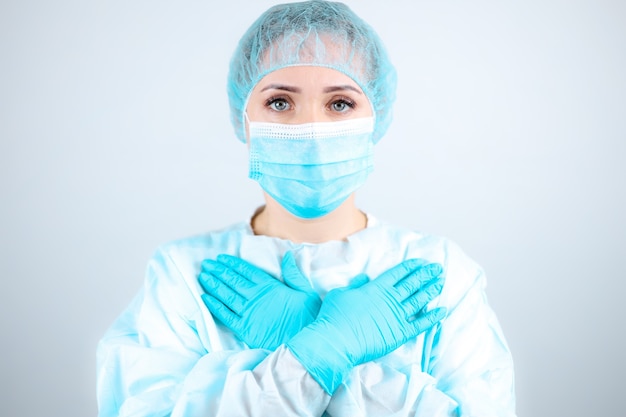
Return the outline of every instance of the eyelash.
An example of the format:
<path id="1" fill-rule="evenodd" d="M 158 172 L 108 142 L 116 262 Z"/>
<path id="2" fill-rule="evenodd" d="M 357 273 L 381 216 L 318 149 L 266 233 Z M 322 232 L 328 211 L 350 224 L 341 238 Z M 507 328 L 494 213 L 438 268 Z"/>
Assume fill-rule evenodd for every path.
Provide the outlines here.
<path id="1" fill-rule="evenodd" d="M 356 102 L 353 100 L 347 97 L 343 96 L 335 98 L 331 101 L 330 106 L 331 106 L 337 103 L 341 103 L 347 105 L 350 109 L 354 109 L 356 106 Z"/>
<path id="2" fill-rule="evenodd" d="M 334 97 L 330 103 L 329 103 L 328 107 L 332 107 L 334 104 L 341 103 L 347 105 L 350 109 L 354 109 L 357 105 L 356 102 L 348 97 L 344 96 Z M 276 110 L 271 108 L 272 104 L 280 101 L 285 102 L 289 106 L 293 106 L 289 99 L 283 96 L 273 96 L 268 98 L 265 102 L 265 106 L 269 108 L 274 111 L 281 112 L 280 110 Z"/>
<path id="3" fill-rule="evenodd" d="M 265 106 L 271 109 L 271 110 L 278 111 L 271 108 L 271 105 L 279 101 L 281 101 L 285 102 L 288 106 L 292 105 L 290 101 L 286 97 L 280 96 L 273 96 L 268 98 L 265 102 Z"/>

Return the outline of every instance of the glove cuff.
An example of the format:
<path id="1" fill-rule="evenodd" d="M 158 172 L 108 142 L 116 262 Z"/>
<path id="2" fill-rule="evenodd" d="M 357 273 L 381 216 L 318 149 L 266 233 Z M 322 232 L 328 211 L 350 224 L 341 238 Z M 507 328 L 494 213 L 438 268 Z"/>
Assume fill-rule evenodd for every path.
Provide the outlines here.
<path id="1" fill-rule="evenodd" d="M 341 351 L 336 348 L 336 342 L 329 339 L 324 331 L 319 327 L 325 327 L 319 321 L 315 321 L 308 326 L 304 328 L 289 341 L 286 345 L 293 355 L 304 367 L 311 376 L 318 382 L 325 392 L 332 396 L 335 391 L 344 380 L 353 367 L 350 360 Z"/>

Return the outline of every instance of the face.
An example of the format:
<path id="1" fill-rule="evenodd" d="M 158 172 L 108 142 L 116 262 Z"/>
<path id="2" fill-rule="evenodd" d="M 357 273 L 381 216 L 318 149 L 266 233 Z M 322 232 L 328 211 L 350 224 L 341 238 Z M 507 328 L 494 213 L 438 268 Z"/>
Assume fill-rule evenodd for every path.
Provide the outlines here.
<path id="1" fill-rule="evenodd" d="M 294 66 L 279 69 L 268 74 L 256 85 L 251 94 L 247 107 L 247 114 L 250 121 L 290 124 L 300 124 L 316 122 L 331 122 L 372 116 L 372 109 L 368 99 L 356 83 L 348 76 L 336 70 L 328 68 L 315 66 Z"/>

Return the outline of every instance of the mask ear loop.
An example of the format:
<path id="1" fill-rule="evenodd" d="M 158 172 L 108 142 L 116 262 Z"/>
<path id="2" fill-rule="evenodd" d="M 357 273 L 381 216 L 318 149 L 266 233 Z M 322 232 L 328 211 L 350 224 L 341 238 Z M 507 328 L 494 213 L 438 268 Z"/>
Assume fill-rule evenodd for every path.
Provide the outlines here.
<path id="1" fill-rule="evenodd" d="M 244 130 L 245 138 L 247 146 L 250 147 L 250 126 L 251 122 L 248 116 L 247 111 L 248 110 L 244 110 L 244 122 L 245 120 Z"/>

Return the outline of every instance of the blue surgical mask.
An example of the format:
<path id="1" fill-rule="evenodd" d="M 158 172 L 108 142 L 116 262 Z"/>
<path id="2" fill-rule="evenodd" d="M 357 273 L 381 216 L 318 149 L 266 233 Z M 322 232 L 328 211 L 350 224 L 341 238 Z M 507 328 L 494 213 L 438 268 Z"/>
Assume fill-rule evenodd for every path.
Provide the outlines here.
<path id="1" fill-rule="evenodd" d="M 302 218 L 315 218 L 323 216 L 334 210 L 362 185 L 373 168 L 373 149 L 372 134 L 374 126 L 374 117 L 369 117 L 336 122 L 311 123 L 296 125 L 269 123 L 249 122 L 250 150 L 250 167 L 249 177 L 257 181 L 266 192 L 292 214 Z"/>

